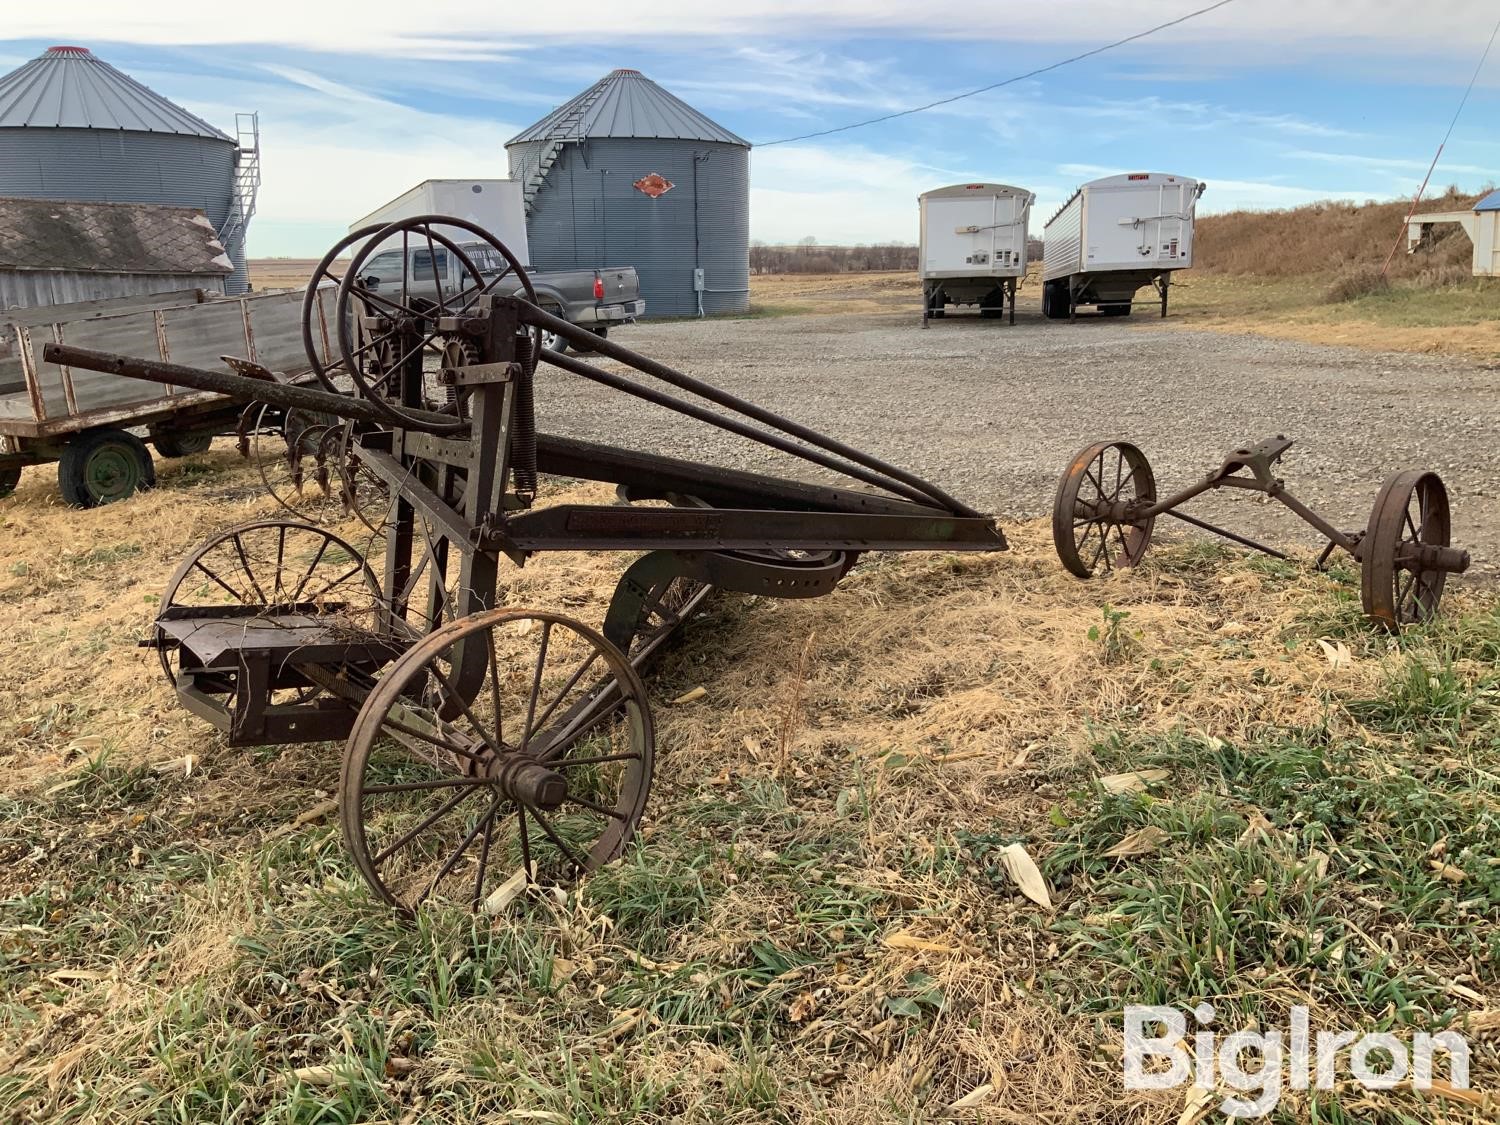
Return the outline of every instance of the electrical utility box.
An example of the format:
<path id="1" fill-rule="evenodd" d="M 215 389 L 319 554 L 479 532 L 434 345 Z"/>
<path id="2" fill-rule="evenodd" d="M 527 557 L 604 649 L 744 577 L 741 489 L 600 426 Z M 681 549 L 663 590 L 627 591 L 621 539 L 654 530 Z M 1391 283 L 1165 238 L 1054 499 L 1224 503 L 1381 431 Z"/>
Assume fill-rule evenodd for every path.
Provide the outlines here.
<path id="1" fill-rule="evenodd" d="M 1013 323 L 1015 288 L 1026 270 L 1029 217 L 1034 194 L 1022 188 L 996 183 L 966 183 L 935 189 L 919 196 L 919 269 L 924 291 L 924 320 L 943 316 L 949 306 L 977 305 L 982 315 L 999 317 L 1009 299 Z"/>

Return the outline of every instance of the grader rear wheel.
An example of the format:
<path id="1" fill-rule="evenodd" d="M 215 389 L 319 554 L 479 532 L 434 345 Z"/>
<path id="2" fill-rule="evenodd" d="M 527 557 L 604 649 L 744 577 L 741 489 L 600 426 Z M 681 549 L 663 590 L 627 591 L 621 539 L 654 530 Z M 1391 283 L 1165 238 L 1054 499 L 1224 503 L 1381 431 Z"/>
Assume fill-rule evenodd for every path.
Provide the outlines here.
<path id="1" fill-rule="evenodd" d="M 362 708 L 345 750 L 338 796 L 344 841 L 358 870 L 378 897 L 409 916 L 433 898 L 494 910 L 507 886 L 519 881 L 564 882 L 594 870 L 620 855 L 640 822 L 652 778 L 654 734 L 645 688 L 624 654 L 595 630 L 554 612 L 499 609 L 469 616 L 433 632 L 387 671 Z"/>
<path id="2" fill-rule="evenodd" d="M 1055 499 L 1052 527 L 1055 548 L 1065 568 L 1080 578 L 1088 578 L 1101 571 L 1138 564 L 1149 548 L 1155 517 L 1138 514 L 1156 500 L 1155 482 L 1149 463 L 1139 448 L 1127 442 L 1100 442 L 1085 447 L 1074 457 L 1060 480 Z"/>
<path id="3" fill-rule="evenodd" d="M 1368 618 L 1395 633 L 1403 626 L 1426 620 L 1436 614 L 1448 571 L 1423 565 L 1422 547 L 1449 547 L 1451 525 L 1447 490 L 1436 473 L 1410 470 L 1395 473 L 1387 479 L 1373 507 L 1361 548 L 1362 605 Z"/>

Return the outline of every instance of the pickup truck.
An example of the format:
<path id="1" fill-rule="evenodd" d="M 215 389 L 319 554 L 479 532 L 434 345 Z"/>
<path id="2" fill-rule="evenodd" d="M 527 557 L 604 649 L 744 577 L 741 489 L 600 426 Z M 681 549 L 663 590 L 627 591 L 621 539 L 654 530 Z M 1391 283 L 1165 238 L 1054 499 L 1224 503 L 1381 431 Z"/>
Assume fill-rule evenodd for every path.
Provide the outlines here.
<path id="1" fill-rule="evenodd" d="M 632 321 L 645 313 L 645 300 L 640 296 L 639 279 L 633 266 L 553 271 L 527 271 L 541 307 L 604 338 L 610 326 Z M 401 293 L 404 270 L 407 298 L 437 299 L 440 283 L 442 295 L 457 293 L 471 283 L 462 263 L 442 247 L 408 247 L 404 262 L 401 248 L 379 251 L 364 264 L 359 280 L 373 292 Z M 458 244 L 483 275 L 491 276 L 504 270 L 505 262 L 494 249 L 480 242 Z M 569 343 L 552 333 L 543 333 L 543 347 L 560 352 L 566 351 Z"/>

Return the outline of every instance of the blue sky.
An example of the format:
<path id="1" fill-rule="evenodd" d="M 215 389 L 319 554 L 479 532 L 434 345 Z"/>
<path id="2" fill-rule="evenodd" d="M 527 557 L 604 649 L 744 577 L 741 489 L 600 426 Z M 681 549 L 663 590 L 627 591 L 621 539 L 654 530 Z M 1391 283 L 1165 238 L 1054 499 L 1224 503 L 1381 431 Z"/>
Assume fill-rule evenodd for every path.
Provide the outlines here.
<path id="1" fill-rule="evenodd" d="M 351 221 L 424 178 L 505 175 L 504 140 L 615 67 L 636 67 L 727 127 L 756 142 L 827 128 L 985 85 L 1183 14 L 1203 0 L 1056 0 L 1024 8 L 975 0 L 741 0 L 720 10 L 699 0 L 575 1 L 552 8 L 510 0 L 346 3 L 272 0 L 231 9 L 159 0 L 65 0 L 6 14 L 0 72 L 56 43 L 79 44 L 228 131 L 238 110 L 260 111 L 265 181 L 248 248 L 253 256 L 319 254 Z M 917 193 L 942 184 L 981 179 L 1019 184 L 1037 192 L 1036 229 L 1081 180 L 1128 169 L 1176 172 L 1208 181 L 1202 210 L 1284 207 L 1320 198 L 1389 198 L 1414 192 L 1500 13 L 1495 0 L 1442 0 L 1423 6 L 1389 0 L 1239 0 L 1207 17 L 1033 80 L 895 122 L 752 152 L 752 237 L 772 241 L 915 241 Z M 1434 175 L 1435 190 L 1453 182 L 1471 189 L 1500 179 L 1500 54 L 1495 50 Z"/>

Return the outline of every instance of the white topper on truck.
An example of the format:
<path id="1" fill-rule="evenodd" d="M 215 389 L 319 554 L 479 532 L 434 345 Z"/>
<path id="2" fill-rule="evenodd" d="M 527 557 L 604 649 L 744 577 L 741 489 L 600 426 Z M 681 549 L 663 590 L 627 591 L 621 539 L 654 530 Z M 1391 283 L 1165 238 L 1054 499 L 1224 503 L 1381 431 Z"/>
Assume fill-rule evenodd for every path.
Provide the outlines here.
<path id="1" fill-rule="evenodd" d="M 1044 227 L 1043 312 L 1050 319 L 1072 319 L 1080 306 L 1093 305 L 1105 316 L 1129 316 L 1137 291 L 1150 285 L 1159 296 L 1161 315 L 1165 317 L 1172 271 L 1191 267 L 1195 204 L 1207 185 L 1188 177 L 1157 173 L 1128 173 L 1084 183 Z"/>
<path id="2" fill-rule="evenodd" d="M 540 307 L 604 338 L 610 329 L 644 315 L 646 306 L 635 267 L 602 265 L 595 268 L 541 271 L 531 269 L 521 183 L 503 179 L 426 180 L 350 225 L 351 232 L 425 215 L 453 216 L 491 234 L 525 265 Z M 361 282 L 373 292 L 397 290 L 413 300 L 440 301 L 443 296 L 462 291 L 472 283 L 468 267 L 442 247 L 403 243 L 394 237 L 364 263 Z M 484 276 L 504 273 L 506 266 L 498 250 L 480 241 L 474 232 L 460 227 L 434 225 L 435 232 L 451 240 Z M 565 351 L 571 346 L 553 332 L 543 332 L 542 343 L 548 350 Z"/>
<path id="3" fill-rule="evenodd" d="M 967 183 L 935 189 L 919 196 L 920 236 L 919 260 L 924 299 L 923 327 L 931 317 L 944 317 L 947 305 L 979 305 L 981 317 L 1000 317 L 1009 301 L 1010 319 L 1014 324 L 1016 287 L 1026 271 L 1029 213 L 1035 196 L 1025 189 L 996 183 Z"/>

